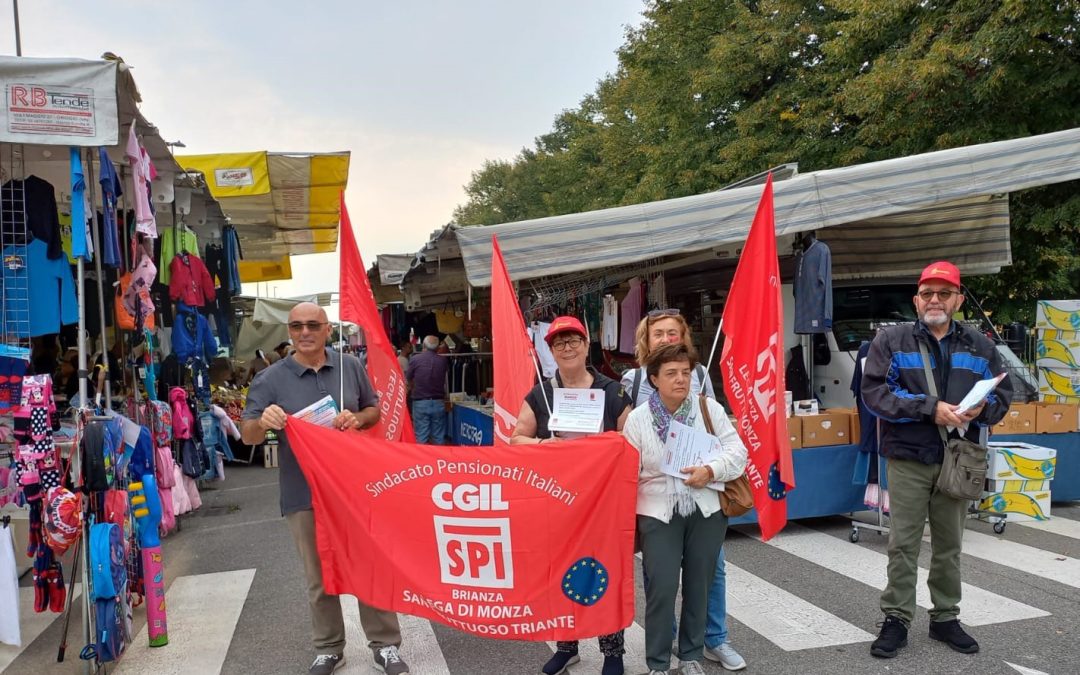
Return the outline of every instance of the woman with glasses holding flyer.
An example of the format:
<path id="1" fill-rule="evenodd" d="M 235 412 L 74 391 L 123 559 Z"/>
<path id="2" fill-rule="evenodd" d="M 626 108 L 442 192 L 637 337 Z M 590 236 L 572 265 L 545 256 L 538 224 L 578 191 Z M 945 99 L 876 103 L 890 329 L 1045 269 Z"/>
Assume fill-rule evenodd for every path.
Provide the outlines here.
<path id="1" fill-rule="evenodd" d="M 737 479 L 744 472 L 748 454 L 722 406 L 713 399 L 692 393 L 691 377 L 698 360 L 693 348 L 679 342 L 659 346 L 650 352 L 645 362 L 646 374 L 654 390 L 647 403 L 632 410 L 623 432 L 628 441 L 642 454 L 637 503 L 637 525 L 644 571 L 649 580 L 646 589 L 646 660 L 651 673 L 668 673 L 672 646 L 670 627 L 681 577 L 683 587 L 678 639 L 679 672 L 684 675 L 704 675 L 700 661 L 705 651 L 706 615 L 713 578 L 727 528 L 727 518 L 722 511 L 717 484 Z"/>
<path id="2" fill-rule="evenodd" d="M 635 355 L 640 367 L 624 372 L 621 383 L 630 394 L 635 408 L 647 404 L 654 390 L 646 373 L 645 363 L 651 353 L 663 345 L 681 343 L 692 349 L 689 326 L 677 308 L 651 310 L 637 325 L 635 343 Z M 722 548 L 717 561 L 714 580 L 709 591 L 708 618 L 705 636 L 705 657 L 720 664 L 729 671 L 743 670 L 747 663 L 729 642 L 726 619 L 726 564 Z M 690 374 L 690 393 L 694 396 L 702 394 L 715 399 L 715 393 L 706 366 L 699 363 Z"/>
<path id="3" fill-rule="evenodd" d="M 620 383 L 587 366 L 588 340 L 584 325 L 575 317 L 561 316 L 552 321 L 545 340 L 552 350 L 557 366 L 555 377 L 534 386 L 523 402 L 511 440 L 511 444 L 533 444 L 553 442 L 559 438 L 570 438 L 607 431 L 621 431 L 631 408 L 631 402 Z M 620 631 L 614 634 L 599 636 L 600 650 L 604 656 L 602 675 L 623 675 L 624 633 Z M 577 641 L 559 641 L 555 653 L 541 670 L 546 675 L 560 675 L 579 660 Z M 573 390 L 597 391 L 595 397 L 589 397 L 596 405 L 584 406 L 577 416 L 560 419 L 551 413 L 559 411 L 561 400 L 579 393 Z"/>

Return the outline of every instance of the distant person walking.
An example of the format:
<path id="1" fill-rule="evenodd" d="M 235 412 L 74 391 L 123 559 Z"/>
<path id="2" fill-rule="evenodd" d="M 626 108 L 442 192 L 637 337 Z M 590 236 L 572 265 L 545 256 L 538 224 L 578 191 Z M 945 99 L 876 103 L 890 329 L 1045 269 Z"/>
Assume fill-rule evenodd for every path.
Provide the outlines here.
<path id="1" fill-rule="evenodd" d="M 449 362 L 448 358 L 437 353 L 441 342 L 437 336 L 429 335 L 423 339 L 423 351 L 410 359 L 405 373 L 413 403 L 412 411 L 416 443 L 440 445 L 445 443 L 446 433 L 446 379 Z"/>

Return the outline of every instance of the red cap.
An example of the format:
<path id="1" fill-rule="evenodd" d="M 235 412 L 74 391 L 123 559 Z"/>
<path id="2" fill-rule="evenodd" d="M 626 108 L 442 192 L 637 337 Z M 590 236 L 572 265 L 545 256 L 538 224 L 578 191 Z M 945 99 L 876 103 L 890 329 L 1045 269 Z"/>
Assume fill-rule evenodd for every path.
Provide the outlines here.
<path id="1" fill-rule="evenodd" d="M 588 338 L 586 331 L 582 323 L 578 319 L 571 316 L 561 316 L 554 319 L 545 338 L 546 343 L 550 346 L 556 335 L 560 333 L 571 332 L 577 333 L 584 338 Z"/>
<path id="2" fill-rule="evenodd" d="M 953 285 L 959 288 L 961 286 L 959 269 L 951 263 L 946 261 L 939 261 L 928 265 L 923 271 L 918 282 L 919 286 L 928 281 L 942 281 Z"/>

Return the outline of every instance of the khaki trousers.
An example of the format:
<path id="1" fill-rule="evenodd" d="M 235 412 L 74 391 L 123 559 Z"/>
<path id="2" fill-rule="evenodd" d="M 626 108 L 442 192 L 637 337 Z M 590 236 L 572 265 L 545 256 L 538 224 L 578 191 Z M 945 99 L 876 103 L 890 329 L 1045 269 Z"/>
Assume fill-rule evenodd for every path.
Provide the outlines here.
<path id="1" fill-rule="evenodd" d="M 311 509 L 288 514 L 285 518 L 304 566 L 307 583 L 307 591 L 312 624 L 313 641 L 317 654 L 342 654 L 345 646 L 345 627 L 339 596 L 325 594 L 321 566 L 316 544 L 314 515 Z M 370 607 L 359 601 L 360 621 L 370 647 L 375 649 L 389 645 L 400 646 L 401 642 L 400 628 L 396 613 Z"/>
<path id="2" fill-rule="evenodd" d="M 927 583 L 932 603 L 929 613 L 931 622 L 949 621 L 958 617 L 961 598 L 961 547 L 968 502 L 948 497 L 934 489 L 942 464 L 927 465 L 918 462 L 888 458 L 887 473 L 891 512 L 888 551 L 888 583 L 880 597 L 880 607 L 884 614 L 899 617 L 909 626 L 915 614 L 918 562 L 925 522 L 929 520 L 932 552 Z"/>

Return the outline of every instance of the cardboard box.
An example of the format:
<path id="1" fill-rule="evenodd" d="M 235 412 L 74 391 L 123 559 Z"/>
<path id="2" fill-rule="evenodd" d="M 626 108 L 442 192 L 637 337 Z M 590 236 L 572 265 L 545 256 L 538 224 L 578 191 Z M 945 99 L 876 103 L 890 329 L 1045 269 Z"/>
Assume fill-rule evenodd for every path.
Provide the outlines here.
<path id="1" fill-rule="evenodd" d="M 1035 329 L 1050 330 L 1080 331 L 1080 300 L 1041 300 L 1037 302 Z"/>
<path id="2" fill-rule="evenodd" d="M 1035 404 L 1012 404 L 1004 417 L 994 427 L 994 433 L 1003 434 L 1029 434 L 1036 433 L 1037 410 Z"/>
<path id="3" fill-rule="evenodd" d="M 1057 449 L 1050 448 L 1024 443 L 998 442 L 987 443 L 990 449 L 987 480 L 1052 480 L 1055 473 Z"/>
<path id="4" fill-rule="evenodd" d="M 1044 330 L 1039 332 L 1039 338 L 1036 345 L 1036 365 L 1041 367 L 1071 369 L 1080 369 L 1080 332 L 1074 331 Z"/>
<path id="5" fill-rule="evenodd" d="M 826 413 L 846 414 L 849 418 L 848 423 L 849 425 L 850 443 L 859 443 L 861 436 L 861 423 L 857 408 L 830 408 L 822 411 Z"/>
<path id="6" fill-rule="evenodd" d="M 986 480 L 986 492 L 1042 492 L 1051 490 L 1051 481 L 1045 480 Z"/>
<path id="7" fill-rule="evenodd" d="M 1066 433 L 1078 431 L 1078 406 L 1075 404 L 1041 403 L 1036 404 L 1036 433 Z"/>
<path id="8" fill-rule="evenodd" d="M 815 415 L 819 413 L 818 401 L 815 399 L 793 401 L 793 410 L 795 415 L 798 416 Z"/>
<path id="9" fill-rule="evenodd" d="M 802 438 L 802 417 L 797 416 L 787 417 L 787 428 L 792 450 L 800 449 L 803 447 Z"/>
<path id="10" fill-rule="evenodd" d="M 263 444 L 262 448 L 263 454 L 263 464 L 264 468 L 274 468 L 278 467 L 278 442 L 269 442 Z"/>
<path id="11" fill-rule="evenodd" d="M 789 390 L 785 392 L 785 409 L 787 418 L 792 416 L 793 397 L 793 393 Z"/>
<path id="12" fill-rule="evenodd" d="M 1014 522 L 1044 521 L 1050 519 L 1051 507 L 1051 496 L 1049 491 L 1031 492 L 1016 492 L 984 493 L 983 498 L 979 505 L 979 509 L 994 514 L 1007 514 L 1007 521 Z"/>
<path id="13" fill-rule="evenodd" d="M 1052 368 L 1038 368 L 1038 380 L 1040 400 L 1055 403 L 1080 403 L 1080 369 Z"/>
<path id="14" fill-rule="evenodd" d="M 850 444 L 851 440 L 849 423 L 850 415 L 843 413 L 823 413 L 815 415 L 808 415 L 802 416 L 802 444 L 803 448 Z"/>

